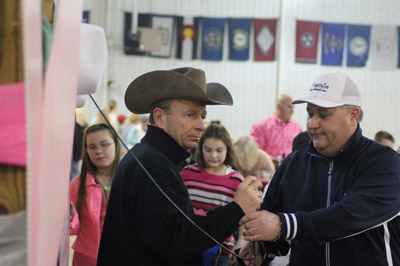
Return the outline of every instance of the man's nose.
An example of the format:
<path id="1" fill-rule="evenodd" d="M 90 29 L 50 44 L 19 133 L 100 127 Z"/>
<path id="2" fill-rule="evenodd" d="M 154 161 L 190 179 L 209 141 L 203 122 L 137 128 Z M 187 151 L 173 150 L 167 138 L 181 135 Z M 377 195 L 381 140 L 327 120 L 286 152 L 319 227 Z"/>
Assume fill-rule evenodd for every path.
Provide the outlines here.
<path id="1" fill-rule="evenodd" d="M 206 127 L 205 120 L 201 118 L 200 118 L 196 124 L 196 129 L 203 131 L 207 128 Z"/>
<path id="2" fill-rule="evenodd" d="M 308 120 L 308 124 L 310 128 L 315 128 L 319 127 L 319 118 L 315 116 L 313 117 L 309 117 Z"/>

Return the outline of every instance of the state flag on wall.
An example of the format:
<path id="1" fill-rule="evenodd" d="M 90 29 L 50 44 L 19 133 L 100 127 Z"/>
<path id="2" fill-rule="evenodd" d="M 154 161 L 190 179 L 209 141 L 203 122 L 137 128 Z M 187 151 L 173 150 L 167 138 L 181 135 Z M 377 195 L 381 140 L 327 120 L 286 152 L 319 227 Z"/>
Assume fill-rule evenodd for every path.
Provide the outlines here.
<path id="1" fill-rule="evenodd" d="M 345 24 L 340 24 L 322 23 L 322 58 L 321 65 L 329 65 L 338 66 L 342 65 L 343 53 L 344 42 L 345 28 Z"/>
<path id="2" fill-rule="evenodd" d="M 145 52 L 140 50 L 139 47 L 140 45 L 139 34 L 133 34 L 132 31 L 132 13 L 128 12 L 125 12 L 124 23 L 124 50 L 125 54 L 132 55 L 144 55 L 147 53 Z M 138 26 L 143 27 L 150 27 L 151 25 L 151 15 L 149 14 L 138 14 Z"/>
<path id="3" fill-rule="evenodd" d="M 86 10 L 82 12 L 82 22 L 85 23 L 90 23 L 90 11 Z"/>
<path id="4" fill-rule="evenodd" d="M 398 50 L 398 43 L 397 30 L 396 26 L 387 26 L 373 25 L 371 32 L 371 66 L 373 69 L 384 70 L 391 70 L 397 68 Z"/>
<path id="5" fill-rule="evenodd" d="M 201 59 L 206 60 L 213 60 L 218 61 L 222 60 L 223 52 L 223 44 L 225 19 L 221 18 L 201 18 L 202 32 L 201 41 L 202 39 Z"/>
<path id="6" fill-rule="evenodd" d="M 176 57 L 177 58 L 185 60 L 189 60 L 196 59 L 197 57 L 198 30 L 199 23 L 201 18 L 195 17 L 176 17 L 177 30 Z"/>
<path id="7" fill-rule="evenodd" d="M 347 66 L 354 67 L 360 67 L 365 66 L 368 58 L 368 54 L 370 43 L 370 34 L 371 28 L 370 26 L 356 25 L 348 25 L 347 50 Z"/>
<path id="8" fill-rule="evenodd" d="M 229 31 L 229 60 L 248 60 L 249 58 L 250 35 L 250 31 L 252 19 L 228 19 Z"/>
<path id="9" fill-rule="evenodd" d="M 254 61 L 274 61 L 276 58 L 275 54 L 276 48 L 276 37 L 277 19 L 254 19 L 253 23 L 254 31 Z"/>
<path id="10" fill-rule="evenodd" d="M 174 34 L 174 27 L 175 23 L 174 18 L 173 16 L 161 15 L 152 15 L 152 27 L 153 29 L 157 29 L 161 31 L 162 40 L 161 41 L 161 50 L 156 52 L 151 52 L 150 54 L 151 56 L 162 57 L 167 57 L 167 58 L 171 56 L 172 46 L 173 42 L 172 42 Z"/>
<path id="11" fill-rule="evenodd" d="M 320 22 L 305 21 L 297 20 L 296 33 L 296 62 L 312 63 L 316 63 L 317 59 L 317 52 L 319 33 Z"/>
<path id="12" fill-rule="evenodd" d="M 398 68 L 400 68 L 400 27 L 397 27 L 398 37 L 398 43 L 397 41 L 398 45 Z"/>

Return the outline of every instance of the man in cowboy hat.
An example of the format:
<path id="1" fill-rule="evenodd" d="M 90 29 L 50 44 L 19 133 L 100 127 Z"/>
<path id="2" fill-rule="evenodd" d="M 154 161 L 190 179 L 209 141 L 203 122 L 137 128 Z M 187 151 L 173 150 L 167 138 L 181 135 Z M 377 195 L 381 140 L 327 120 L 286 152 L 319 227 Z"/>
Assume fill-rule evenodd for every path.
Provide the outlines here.
<path id="1" fill-rule="evenodd" d="M 188 150 L 195 147 L 205 127 L 206 104 L 218 104 L 233 105 L 231 95 L 225 87 L 217 83 L 206 83 L 205 75 L 202 70 L 191 68 L 181 68 L 168 71 L 156 71 L 144 74 L 133 81 L 129 86 L 125 95 L 125 101 L 129 110 L 137 114 L 150 113 L 148 129 L 144 138 L 131 151 L 134 155 L 127 154 L 121 162 L 113 182 L 100 245 L 97 265 L 186 265 L 202 265 L 202 251 L 216 244 L 187 219 L 187 217 L 217 240 L 222 241 L 234 232 L 240 219 L 244 214 L 255 211 L 261 202 L 260 182 L 254 177 L 248 177 L 239 187 L 232 202 L 223 207 L 211 211 L 205 216 L 194 215 L 189 195 L 181 177 L 178 167 L 190 154 Z M 167 196 L 173 201 L 168 201 Z M 157 184 L 153 183 L 152 177 Z"/>
<path id="2" fill-rule="evenodd" d="M 326 265 L 337 266 L 348 265 L 355 266 L 400 265 L 400 158 L 393 149 L 379 144 L 363 136 L 359 123 L 362 119 L 361 94 L 356 84 L 345 74 L 337 72 L 321 75 L 312 83 L 307 97 L 293 102 L 293 104 L 307 103 L 307 130 L 311 140 L 308 145 L 297 150 L 290 154 L 279 167 L 270 184 L 260 211 L 256 213 L 250 213 L 241 219 L 241 223 L 245 224 L 245 240 L 258 241 L 262 240 L 267 253 L 266 259 L 278 254 L 285 254 L 291 245 L 289 266 L 314 266 Z M 244 255 L 253 246 L 247 245 L 242 251 Z"/>

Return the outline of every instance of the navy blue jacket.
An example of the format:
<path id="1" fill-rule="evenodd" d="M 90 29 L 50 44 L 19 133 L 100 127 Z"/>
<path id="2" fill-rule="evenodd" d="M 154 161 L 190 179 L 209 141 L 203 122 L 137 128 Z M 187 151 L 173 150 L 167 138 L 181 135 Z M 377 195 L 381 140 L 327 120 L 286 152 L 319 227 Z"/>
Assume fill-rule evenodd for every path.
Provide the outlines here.
<path id="1" fill-rule="evenodd" d="M 120 163 L 113 181 L 99 249 L 97 266 L 126 266 L 130 265 L 143 266 L 165 265 L 172 266 L 202 266 L 202 251 L 216 244 L 212 241 L 182 215 L 165 197 L 157 188 L 130 154 L 127 154 Z M 179 171 L 178 167 L 190 154 L 184 149 L 172 138 L 161 129 L 149 126 L 146 134 L 140 144 L 136 144 L 131 150 L 159 185 L 181 210 L 197 224 L 220 242 L 233 233 L 238 226 L 239 220 L 244 214 L 239 205 L 233 202 L 208 212 L 206 216 L 195 216 L 188 192 Z"/>
<path id="2" fill-rule="evenodd" d="M 291 249 L 290 265 L 307 266 L 317 265 L 344 266 L 361 266 L 400 265 L 400 156 L 393 150 L 364 137 L 359 127 L 339 155 L 334 158 L 327 158 L 318 153 L 313 147 L 312 142 L 307 146 L 290 154 L 278 169 L 270 184 L 261 208 L 278 214 L 282 223 L 282 230 L 281 239 L 274 243 L 264 242 L 269 253 L 286 253 L 290 242 Z"/>

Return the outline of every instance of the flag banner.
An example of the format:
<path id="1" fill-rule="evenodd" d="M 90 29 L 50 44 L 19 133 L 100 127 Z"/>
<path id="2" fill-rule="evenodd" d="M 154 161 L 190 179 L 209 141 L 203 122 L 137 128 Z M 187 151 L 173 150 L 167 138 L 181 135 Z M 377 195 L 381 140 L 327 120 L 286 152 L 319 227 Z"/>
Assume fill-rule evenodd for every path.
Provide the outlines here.
<path id="1" fill-rule="evenodd" d="M 345 29 L 345 24 L 340 24 L 322 23 L 322 59 L 321 64 L 323 65 L 342 66 L 343 54 L 344 41 Z"/>
<path id="2" fill-rule="evenodd" d="M 172 42 L 174 34 L 174 16 L 154 15 L 152 17 L 152 29 L 156 29 L 161 31 L 161 50 L 159 51 L 155 51 L 150 53 L 151 56 L 161 57 L 165 57 L 167 58 L 171 56 L 172 46 Z"/>
<path id="3" fill-rule="evenodd" d="M 370 43 L 370 36 L 371 28 L 370 26 L 356 25 L 348 25 L 347 42 L 347 66 L 352 67 L 361 67 L 365 66 L 368 59 L 368 54 Z"/>
<path id="4" fill-rule="evenodd" d="M 277 19 L 254 19 L 253 23 L 254 33 L 254 61 L 274 61 L 276 58 L 276 37 Z"/>
<path id="5" fill-rule="evenodd" d="M 176 17 L 176 22 L 178 31 L 177 35 L 176 50 L 176 58 L 184 60 L 191 60 L 197 58 L 197 47 L 198 33 L 198 29 L 200 18 L 196 17 Z"/>
<path id="6" fill-rule="evenodd" d="M 86 10 L 87 11 L 83 11 L 82 14 L 82 22 L 85 23 L 90 23 L 90 11 Z"/>
<path id="7" fill-rule="evenodd" d="M 400 27 L 397 27 L 397 29 L 398 35 L 397 33 L 398 39 L 398 43 L 397 41 L 398 45 L 398 68 L 400 68 Z"/>
<path id="8" fill-rule="evenodd" d="M 223 48 L 225 19 L 221 18 L 201 18 L 202 32 L 201 41 L 202 39 L 201 59 L 206 60 L 211 60 L 218 61 L 222 60 L 223 52 Z"/>
<path id="9" fill-rule="evenodd" d="M 252 19 L 228 19 L 229 31 L 229 60 L 249 60 L 250 33 Z"/>
<path id="10" fill-rule="evenodd" d="M 396 26 L 381 26 L 377 25 L 372 27 L 371 34 L 371 68 L 379 70 L 391 70 L 397 68 L 398 50 L 398 45 L 397 43 L 398 39 L 397 34 L 397 30 Z"/>
<path id="11" fill-rule="evenodd" d="M 318 45 L 319 31 L 320 23 L 318 22 L 305 21 L 297 20 L 296 33 L 296 62 L 311 63 L 316 63 L 317 59 L 317 49 Z"/>
<path id="12" fill-rule="evenodd" d="M 132 13 L 128 12 L 125 12 L 124 23 L 124 50 L 125 54 L 132 55 L 146 55 L 146 52 L 140 50 L 139 32 L 135 34 L 132 33 Z M 149 14 L 138 14 L 138 24 L 136 24 L 140 27 L 150 27 L 151 25 L 151 15 Z"/>

